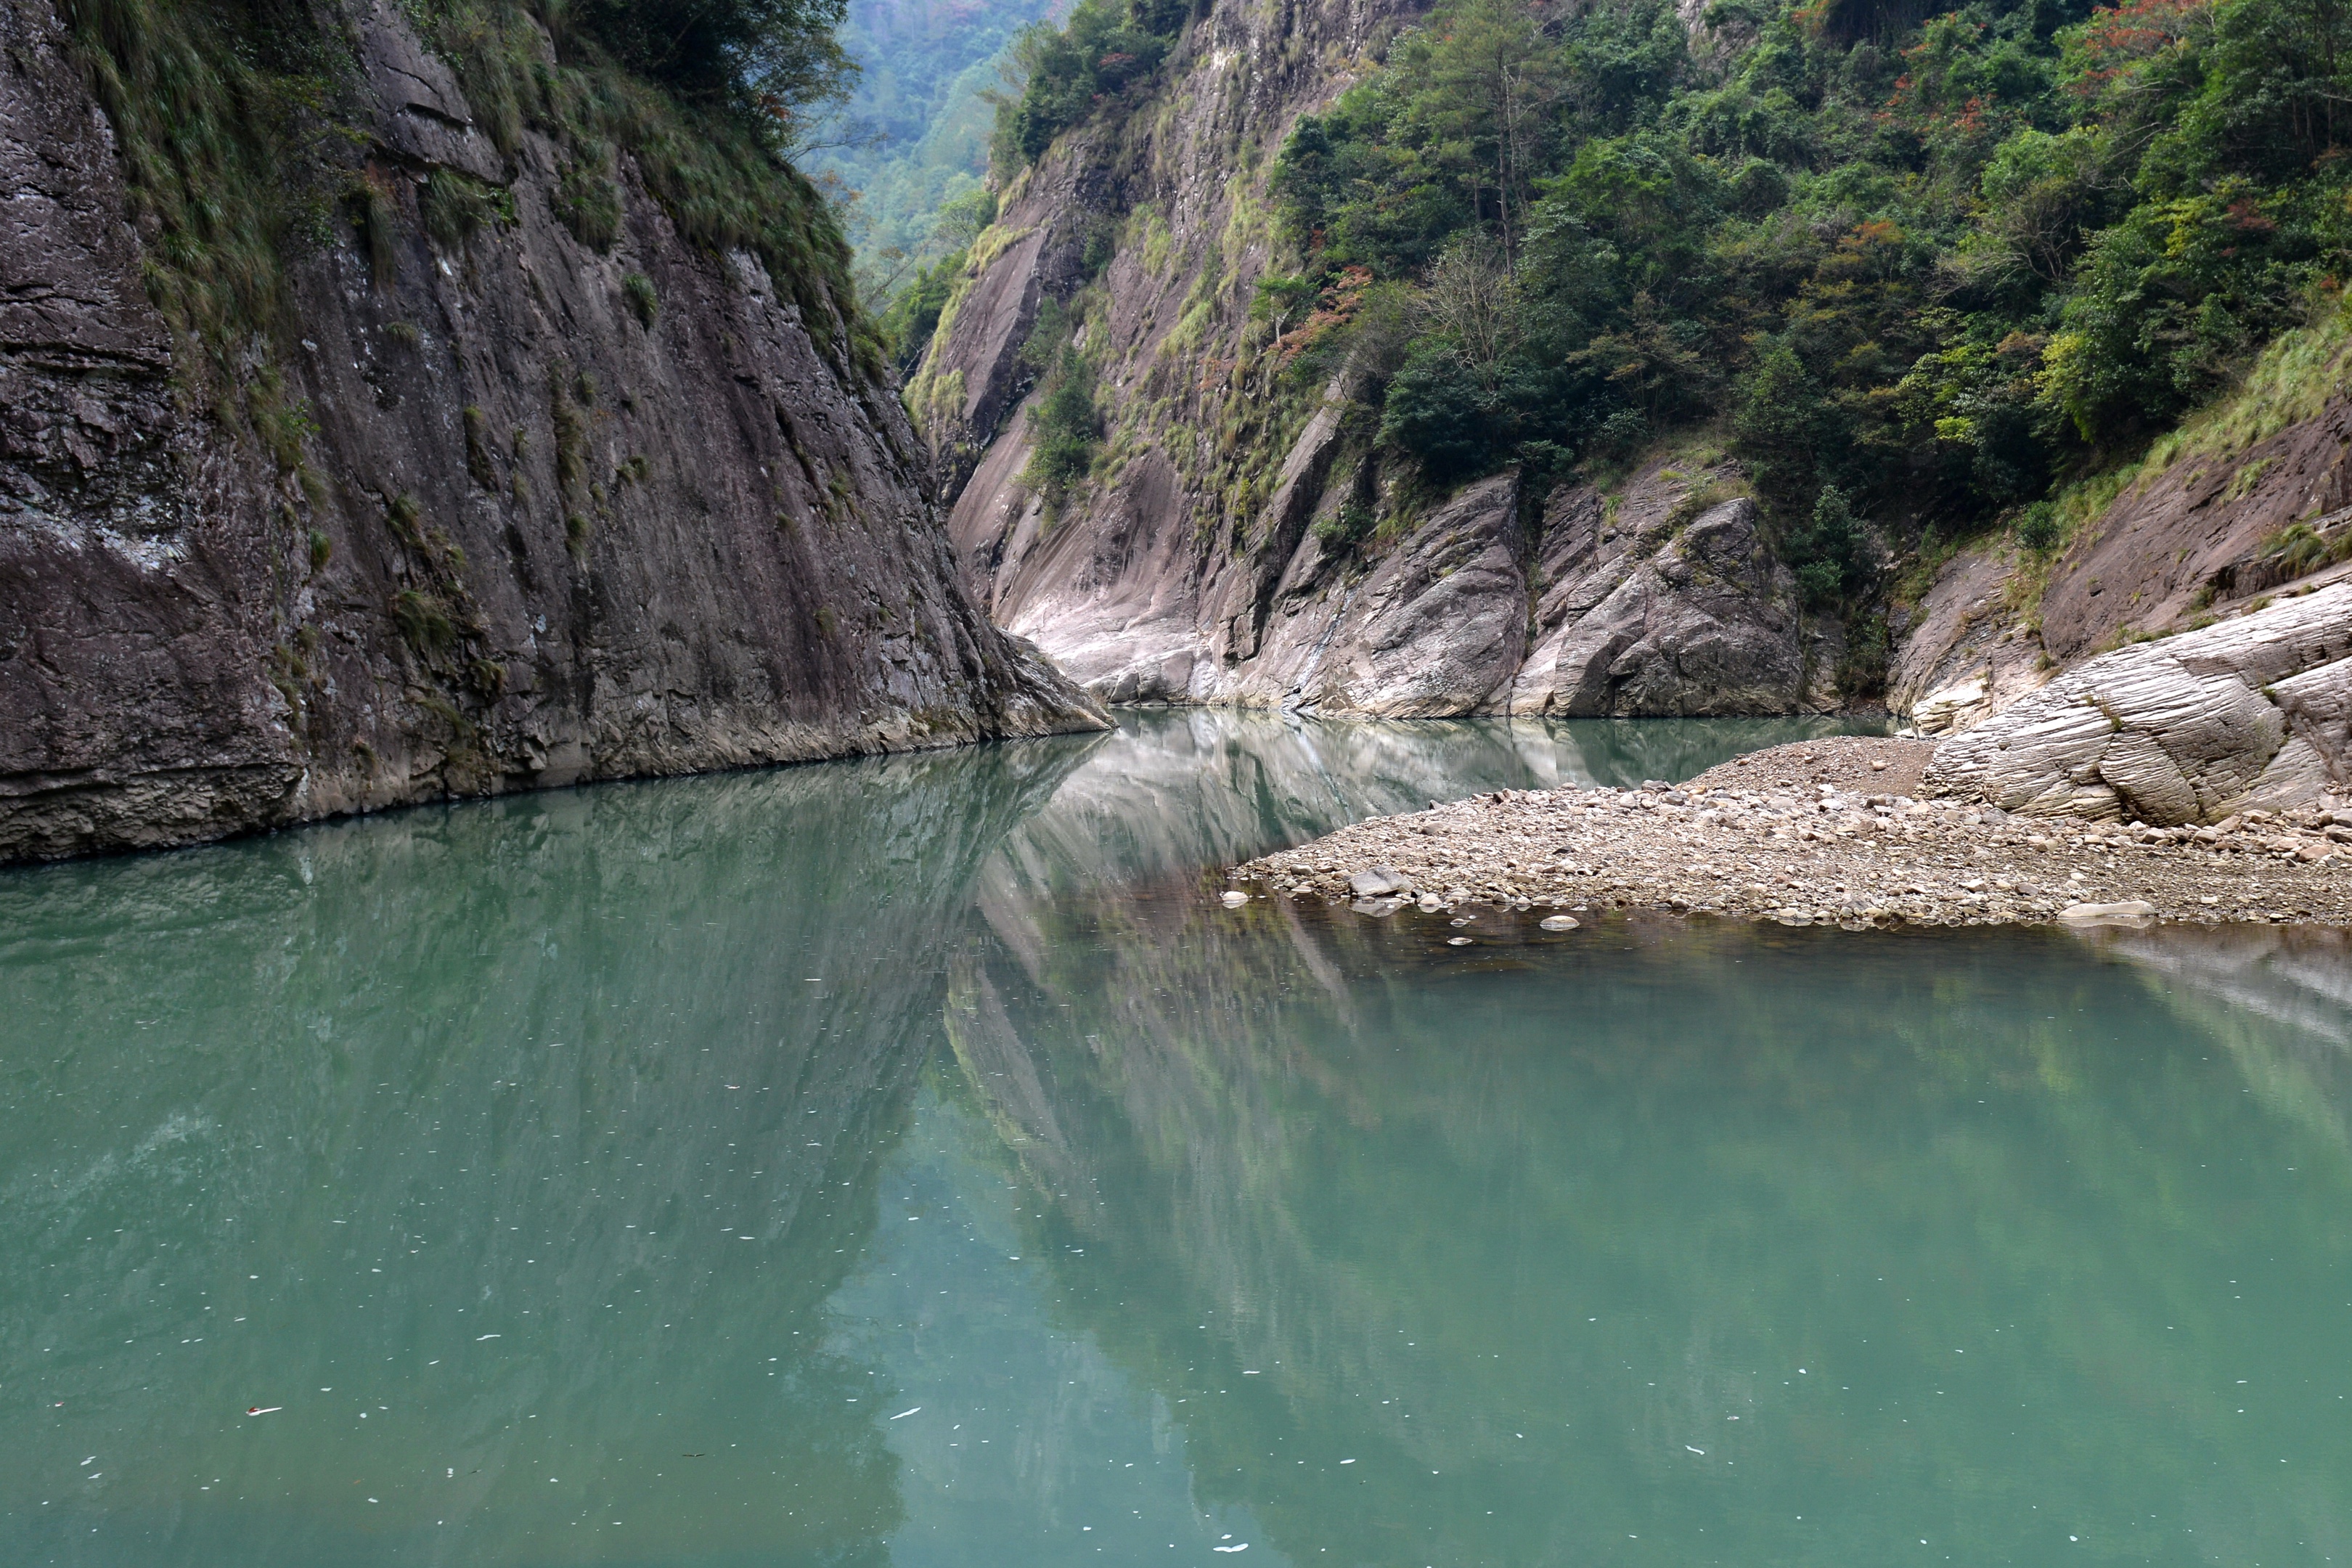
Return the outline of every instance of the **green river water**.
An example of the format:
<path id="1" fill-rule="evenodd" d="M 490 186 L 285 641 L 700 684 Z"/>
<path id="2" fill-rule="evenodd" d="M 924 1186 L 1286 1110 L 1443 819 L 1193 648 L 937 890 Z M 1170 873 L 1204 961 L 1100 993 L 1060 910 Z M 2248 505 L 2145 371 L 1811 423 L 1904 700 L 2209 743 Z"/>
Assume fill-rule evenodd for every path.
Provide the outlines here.
<path id="1" fill-rule="evenodd" d="M 0 873 L 0 1563 L 162 1568 L 428 1565 L 1676 1564 L 2352 1563 L 2352 961 L 2325 932 L 1863 933 L 1605 919 L 1557 937 L 1498 915 L 1457 932 L 1440 919 L 1216 901 L 1222 865 L 1360 817 L 1483 788 L 1681 776 L 1802 729 L 1765 723 L 1339 725 L 1188 713 L 1132 717 L 1118 735 L 545 795 L 394 815 L 179 854 Z"/>

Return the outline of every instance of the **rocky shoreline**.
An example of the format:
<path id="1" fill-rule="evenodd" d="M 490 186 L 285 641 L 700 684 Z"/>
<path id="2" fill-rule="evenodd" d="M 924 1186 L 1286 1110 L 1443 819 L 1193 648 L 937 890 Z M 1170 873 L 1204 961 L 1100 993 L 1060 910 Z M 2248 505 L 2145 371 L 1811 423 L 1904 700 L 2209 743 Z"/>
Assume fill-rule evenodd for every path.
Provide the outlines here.
<path id="1" fill-rule="evenodd" d="M 1980 804 L 1911 796 L 1929 747 L 1919 742 L 1849 738 L 1773 748 L 1717 767 L 1682 785 L 1498 792 L 1412 814 L 1369 820 L 1234 869 L 1229 902 L 1248 892 L 1342 902 L 1375 917 L 1414 904 L 1429 913 L 1480 904 L 1577 914 L 1640 910 L 1853 927 L 2166 921 L 2352 924 L 2352 810 L 2249 811 L 2205 827 L 2168 827 L 2025 816 Z"/>

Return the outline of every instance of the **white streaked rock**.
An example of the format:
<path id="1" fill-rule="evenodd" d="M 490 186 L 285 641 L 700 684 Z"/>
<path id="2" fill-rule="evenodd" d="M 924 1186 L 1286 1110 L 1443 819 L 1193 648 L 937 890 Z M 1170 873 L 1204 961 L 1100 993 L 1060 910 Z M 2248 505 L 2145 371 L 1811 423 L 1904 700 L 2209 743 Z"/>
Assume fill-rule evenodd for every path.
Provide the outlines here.
<path id="1" fill-rule="evenodd" d="M 2212 821 L 2249 807 L 2277 809 L 2352 784 L 2352 584 L 2345 583 L 2207 628 L 2105 654 L 2058 678 L 1977 728 L 1943 742 L 1927 768 L 1921 788 L 1927 795 L 1978 796 L 2011 812 L 2098 818 L 2130 817 L 2162 825 Z"/>

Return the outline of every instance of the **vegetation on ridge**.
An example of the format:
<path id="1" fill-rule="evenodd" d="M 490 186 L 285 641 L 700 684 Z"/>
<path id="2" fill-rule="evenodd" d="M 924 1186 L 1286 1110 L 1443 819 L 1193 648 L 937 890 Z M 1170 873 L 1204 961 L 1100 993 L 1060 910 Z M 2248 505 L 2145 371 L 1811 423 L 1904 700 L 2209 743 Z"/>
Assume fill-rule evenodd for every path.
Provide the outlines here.
<path id="1" fill-rule="evenodd" d="M 1983 0 L 1923 21 L 1852 4 L 1718 0 L 1692 36 L 1664 0 L 1582 10 L 1510 0 L 1446 0 L 1327 113 L 1300 120 L 1274 175 L 1289 258 L 1261 291 L 1338 301 L 1273 345 L 1307 379 L 1350 363 L 1387 444 L 1448 480 L 1510 461 L 1608 463 L 1694 423 L 1727 426 L 1811 599 L 1854 602 L 1873 577 L 1857 513 L 1902 536 L 2022 516 L 2061 479 L 2126 458 L 2238 373 L 2272 335 L 2337 303 L 2352 232 L 2352 10 L 2329 0 Z"/>
<path id="2" fill-rule="evenodd" d="M 1062 8 L 1057 0 L 851 0 L 838 38 L 861 68 L 852 94 L 795 161 L 838 198 L 845 231 L 857 251 L 860 296 L 879 310 L 918 271 L 970 238 L 937 230 L 947 210 L 984 194 L 993 99 L 1001 95 L 1008 49 L 1022 28 Z"/>
<path id="3" fill-rule="evenodd" d="M 1079 0 L 1061 29 L 1034 25 L 1014 39 L 1009 74 L 1023 84 L 1019 94 L 999 100 L 992 151 L 994 166 L 1006 174 L 1040 158 L 1057 135 L 1110 100 L 1141 95 L 1193 12 L 1192 0 Z"/>

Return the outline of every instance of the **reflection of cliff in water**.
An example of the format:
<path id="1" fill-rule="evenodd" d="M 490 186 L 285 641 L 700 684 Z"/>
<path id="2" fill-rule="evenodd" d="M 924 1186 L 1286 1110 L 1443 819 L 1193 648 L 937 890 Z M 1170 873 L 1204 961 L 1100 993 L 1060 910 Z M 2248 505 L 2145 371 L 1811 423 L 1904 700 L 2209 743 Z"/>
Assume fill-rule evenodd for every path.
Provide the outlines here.
<path id="1" fill-rule="evenodd" d="M 1013 836 L 985 879 L 992 889 L 1013 898 L 1045 898 L 1053 890 L 1097 890 L 1107 883 L 1207 871 L 1314 837 L 1370 816 L 1420 810 L 1430 802 L 1479 790 L 1533 787 L 1538 781 L 1509 725 L 1496 721 L 1361 722 L 1206 709 L 1130 712 L 1045 807 Z"/>
<path id="2" fill-rule="evenodd" d="M 1045 807 L 1015 834 L 984 877 L 992 901 L 1034 900 L 1146 878 L 1209 871 L 1327 833 L 1366 816 L 1419 811 L 1430 804 L 1491 790 L 1636 784 L 1647 778 L 1684 779 L 1756 747 L 1856 729 L 1854 721 L 1822 719 L 1582 721 L 1474 720 L 1374 722 L 1235 710 L 1130 710 Z"/>
<path id="3" fill-rule="evenodd" d="M 1831 715 L 1779 718 L 1688 720 L 1515 720 L 1511 723 L 1540 785 L 1633 787 L 1653 779 L 1679 784 L 1738 755 L 1771 746 L 1835 735 L 1885 733 L 1885 722 Z"/>
<path id="4" fill-rule="evenodd" d="M 2035 1554 L 2034 1511 L 2116 1513 L 2117 1486 L 2223 1557 L 2346 1534 L 2343 1501 L 2261 1468 L 2233 1438 L 2232 1379 L 2300 1385 L 2305 1343 L 2331 1342 L 2330 1281 L 2352 1258 L 2336 1216 L 2351 1185 L 2343 1152 L 2275 1119 L 2122 967 L 2085 969 L 2062 936 L 1882 939 L 1707 927 L 1612 925 L 1539 950 L 1497 936 L 1459 954 L 1439 945 L 1452 927 L 1318 919 L 1266 900 L 1230 912 L 1179 885 L 1028 910 L 1026 934 L 981 947 L 960 968 L 948 1017 L 969 1084 L 1055 1214 L 1038 1252 L 1086 1251 L 1059 1279 L 1076 1323 L 1178 1407 L 1203 1500 L 1246 1502 L 1293 1554 L 1370 1562 L 1559 1561 L 1579 1542 L 1729 1526 L 1770 1542 L 1770 1514 L 1824 1471 L 1950 1500 L 1946 1514 L 1894 1524 L 1990 1558 Z M 1787 1528 L 1786 1556 L 1864 1561 L 1890 1526 L 1866 1515 Z M 2339 1473 L 2352 1455 L 2339 1421 L 2300 1410 L 2270 1417 L 2306 1475 Z M 2117 1405 L 2151 1412 L 2146 1454 L 2113 1453 Z M 2285 1177 L 2222 1154 L 2273 1147 Z M 2194 1150 L 2179 1147 L 2182 1103 L 2200 1105 Z M 1687 1468 L 1714 1464 L 1720 1489 L 1693 1494 Z"/>
<path id="5" fill-rule="evenodd" d="M 446 811 L 429 809 L 168 858 L 58 868 L 0 879 L 0 986 L 13 1033 L 10 1136 L 0 1143 L 0 1245 L 11 1258 L 0 1329 L 12 1413 L 0 1449 L 10 1540 L 90 1562 L 526 1561 L 592 1528 L 600 1551 L 627 1561 L 851 1561 L 875 1557 L 900 1507 L 866 1370 L 820 1353 L 820 1305 L 865 1247 L 877 1174 L 937 1035 L 950 942 L 980 862 L 1085 756 L 1084 741 L 526 797 Z M 218 1477 L 152 1473 L 157 1457 L 239 1454 Z M 95 1484 L 50 1473 L 66 1443 L 103 1456 Z M 285 1407 L 227 1438 L 250 1405 Z M 710 1438 L 758 1430 L 760 1452 Z"/>
<path id="6" fill-rule="evenodd" d="M 2139 931 L 2109 928 L 2084 932 L 2084 940 L 2131 961 L 2174 1015 L 2223 1046 L 2232 1055 L 2248 1086 L 2274 1111 L 2324 1134 L 2339 1148 L 2352 1152 L 2352 932 L 2336 927 L 2248 925 L 2160 926 Z"/>

